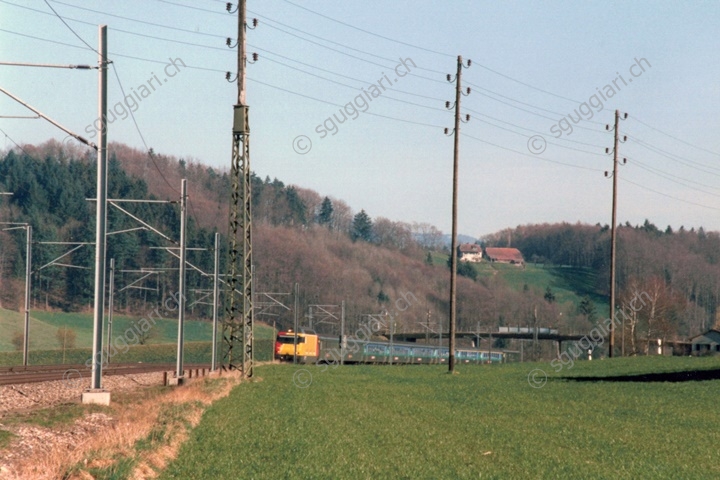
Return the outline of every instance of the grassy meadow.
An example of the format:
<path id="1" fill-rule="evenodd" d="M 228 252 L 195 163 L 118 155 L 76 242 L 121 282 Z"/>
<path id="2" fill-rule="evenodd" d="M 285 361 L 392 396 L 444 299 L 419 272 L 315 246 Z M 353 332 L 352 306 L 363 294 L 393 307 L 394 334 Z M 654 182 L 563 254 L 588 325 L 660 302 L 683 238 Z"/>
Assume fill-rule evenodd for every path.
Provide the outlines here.
<path id="1" fill-rule="evenodd" d="M 720 370 L 720 358 L 642 357 L 577 363 L 571 368 L 556 373 L 548 363 L 460 366 L 458 375 L 447 375 L 445 366 L 349 366 L 325 369 L 317 366 L 269 365 L 256 368 L 256 381 L 241 384 L 207 410 L 178 455 L 161 476 L 165 479 L 243 478 L 340 479 L 571 478 L 720 478 L 720 465 L 717 461 L 720 421 L 714 411 L 720 391 L 720 380 L 663 382 L 619 381 L 623 376 L 655 372 Z M 569 377 L 606 377 L 577 382 Z"/>
<path id="2" fill-rule="evenodd" d="M 559 305 L 569 302 L 577 306 L 585 295 L 589 296 L 594 303 L 598 312 L 605 312 L 609 309 L 607 296 L 597 295 L 595 286 L 596 272 L 588 268 L 527 263 L 524 267 L 508 264 L 484 262 L 471 264 L 478 274 L 478 279 L 489 279 L 493 278 L 505 283 L 515 291 L 522 291 L 525 285 L 530 289 L 538 292 L 544 292 L 547 287 L 551 288 Z M 431 256 L 435 265 L 447 265 L 447 254 L 441 253 L 436 253 Z"/>
<path id="3" fill-rule="evenodd" d="M 30 341 L 29 364 L 83 363 L 92 356 L 92 342 L 93 318 L 91 313 L 72 313 L 41 311 L 31 311 L 30 326 Z M 119 351 L 111 360 L 116 363 L 125 362 L 174 362 L 176 357 L 177 330 L 178 326 L 176 317 L 157 318 L 152 328 L 146 345 L 139 345 L 134 334 L 140 330 L 140 318 L 123 315 L 113 315 L 113 340 Z M 190 363 L 210 361 L 212 325 L 209 321 L 186 319 L 184 337 L 186 342 L 185 361 Z M 0 365 L 16 365 L 22 363 L 22 352 L 16 350 L 12 342 L 14 333 L 23 331 L 23 315 L 15 311 L 0 309 Z M 273 328 L 259 323 L 255 325 L 256 356 L 258 360 L 271 360 L 274 335 Z M 57 330 L 63 326 L 72 329 L 76 335 L 75 348 L 68 348 L 64 353 L 56 337 Z M 107 340 L 107 319 L 105 319 L 103 341 Z"/>

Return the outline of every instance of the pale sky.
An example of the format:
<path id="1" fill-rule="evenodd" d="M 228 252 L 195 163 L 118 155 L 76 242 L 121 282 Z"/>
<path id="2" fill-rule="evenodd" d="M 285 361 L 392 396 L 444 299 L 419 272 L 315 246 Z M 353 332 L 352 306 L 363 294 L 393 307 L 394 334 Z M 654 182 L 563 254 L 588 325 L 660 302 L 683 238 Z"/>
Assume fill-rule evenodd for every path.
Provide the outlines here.
<path id="1" fill-rule="evenodd" d="M 445 81 L 445 73 L 455 73 L 457 54 L 473 62 L 463 73 L 463 85 L 473 89 L 460 105 L 472 120 L 461 128 L 459 232 L 477 237 L 523 223 L 564 222 L 610 223 L 611 182 L 602 172 L 612 169 L 612 157 L 604 153 L 614 139 L 605 129 L 617 108 L 630 117 L 620 123 L 620 134 L 631 137 L 619 149 L 629 163 L 620 169 L 618 220 L 637 224 L 648 218 L 662 229 L 669 225 L 720 230 L 720 101 L 718 52 L 720 48 L 720 4 L 716 2 L 580 2 L 410 1 L 248 0 L 248 17 L 260 20 L 256 29 L 248 31 L 248 53 L 257 52 L 261 58 L 248 67 L 247 101 L 250 106 L 251 168 L 262 177 L 269 176 L 345 200 L 355 209 L 396 220 L 428 222 L 450 232 L 453 140 L 442 132 L 454 123 L 444 101 L 454 101 L 454 85 Z M 113 69 L 109 74 L 109 104 L 119 115 L 109 128 L 109 140 L 145 148 L 131 118 L 121 119 L 130 106 L 147 145 L 156 151 L 227 169 L 230 165 L 232 113 L 237 87 L 225 80 L 224 71 L 236 72 L 236 51 L 225 46 L 225 37 L 237 38 L 237 16 L 226 13 L 224 0 L 129 0 L 125 1 L 69 0 L 48 2 L 85 41 L 97 49 L 97 24 L 107 24 L 110 58 L 129 98 L 125 104 Z M 96 65 L 97 57 L 54 15 L 44 0 L 0 0 L 0 61 Z M 1 86 L 79 134 L 88 135 L 97 116 L 97 72 L 0 66 Z M 2 148 L 22 144 L 64 139 L 66 135 L 45 121 L 0 118 Z M 2 94 L 0 117 L 32 114 Z M 180 71 L 164 67 L 172 58 Z"/>

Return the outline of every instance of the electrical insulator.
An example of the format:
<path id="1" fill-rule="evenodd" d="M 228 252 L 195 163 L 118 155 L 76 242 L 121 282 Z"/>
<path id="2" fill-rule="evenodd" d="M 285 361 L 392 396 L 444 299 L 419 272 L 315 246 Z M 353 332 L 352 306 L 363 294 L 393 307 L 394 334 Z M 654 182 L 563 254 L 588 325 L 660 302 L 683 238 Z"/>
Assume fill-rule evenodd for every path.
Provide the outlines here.
<path id="1" fill-rule="evenodd" d="M 468 59 L 467 66 L 470 67 L 472 62 L 471 59 Z"/>
<path id="2" fill-rule="evenodd" d="M 259 58 L 258 53 L 254 53 L 256 52 L 252 53 L 252 57 L 254 62 L 256 62 L 258 59 Z"/>
<path id="3" fill-rule="evenodd" d="M 467 94 L 468 96 L 471 92 L 471 88 L 469 87 L 467 87 Z"/>
<path id="4" fill-rule="evenodd" d="M 227 37 L 226 41 L 226 45 L 229 47 L 231 44 L 231 38 L 229 37 Z"/>
<path id="5" fill-rule="evenodd" d="M 444 128 L 444 132 L 447 136 L 448 132 L 448 128 Z"/>
<path id="6" fill-rule="evenodd" d="M 448 82 L 452 81 L 451 80 L 451 75 L 449 74 L 447 74 L 447 78 L 446 76 Z"/>
<path id="7" fill-rule="evenodd" d="M 466 122 L 470 120 L 470 114 L 466 114 Z"/>
<path id="8" fill-rule="evenodd" d="M 228 2 L 226 4 L 226 9 L 229 13 L 231 11 L 232 7 L 232 3 Z"/>
<path id="9" fill-rule="evenodd" d="M 448 101 L 446 101 L 445 105 L 447 109 L 450 109 L 450 102 Z"/>
<path id="10" fill-rule="evenodd" d="M 257 18 L 253 18 L 252 23 L 253 23 L 253 27 L 256 27 L 258 24 L 258 20 Z"/>

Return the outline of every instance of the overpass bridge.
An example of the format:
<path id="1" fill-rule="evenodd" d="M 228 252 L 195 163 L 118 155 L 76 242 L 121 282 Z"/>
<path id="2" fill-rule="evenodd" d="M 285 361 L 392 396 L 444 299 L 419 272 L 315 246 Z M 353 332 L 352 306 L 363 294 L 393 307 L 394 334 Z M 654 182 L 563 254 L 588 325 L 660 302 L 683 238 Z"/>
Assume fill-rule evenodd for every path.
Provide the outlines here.
<path id="1" fill-rule="evenodd" d="M 497 328 L 456 331 L 456 338 L 466 338 L 472 340 L 474 345 L 478 346 L 483 339 L 503 339 L 540 340 L 557 342 L 557 351 L 562 352 L 562 342 L 574 341 L 577 342 L 584 338 L 588 339 L 593 343 L 588 334 L 562 334 L 556 329 L 547 328 L 519 327 L 497 327 Z M 436 331 L 431 334 L 426 331 L 424 332 L 398 332 L 393 334 L 393 338 L 398 341 L 416 342 L 419 340 L 431 340 L 439 335 Z M 447 338 L 445 332 L 442 332 L 444 338 Z M 385 333 L 386 337 L 390 333 Z"/>

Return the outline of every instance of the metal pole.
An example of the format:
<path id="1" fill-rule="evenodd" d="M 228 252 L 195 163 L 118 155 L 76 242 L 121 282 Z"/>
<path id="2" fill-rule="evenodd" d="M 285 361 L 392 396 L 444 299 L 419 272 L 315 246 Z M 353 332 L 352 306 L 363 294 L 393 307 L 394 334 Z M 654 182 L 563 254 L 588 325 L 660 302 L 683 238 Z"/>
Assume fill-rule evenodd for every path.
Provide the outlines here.
<path id="1" fill-rule="evenodd" d="M 99 30 L 99 115 L 101 126 L 98 136 L 97 194 L 96 199 L 96 236 L 94 306 L 92 375 L 91 390 L 100 390 L 102 377 L 102 324 L 104 309 L 105 283 L 105 272 L 107 185 L 106 179 L 107 157 L 107 25 L 100 25 Z"/>
<path id="2" fill-rule="evenodd" d="M 213 295 L 213 314 L 212 343 L 212 348 L 211 371 L 216 371 L 217 343 L 218 313 L 219 299 L 219 233 L 216 232 L 214 242 L 214 272 Z"/>
<path id="3" fill-rule="evenodd" d="M 345 302 L 344 299 L 341 303 L 341 314 L 340 337 L 340 351 L 341 355 L 340 364 L 344 366 L 345 344 L 345 337 L 344 333 L 345 327 Z"/>
<path id="4" fill-rule="evenodd" d="M 389 364 L 392 365 L 393 361 L 393 341 L 394 325 L 393 318 L 394 317 L 390 316 L 390 351 Z"/>
<path id="5" fill-rule="evenodd" d="M 182 179 L 181 186 L 180 238 L 180 246 L 178 296 L 177 300 L 178 306 L 178 329 L 177 352 L 176 374 L 178 385 L 182 385 L 184 381 L 183 354 L 184 336 L 185 298 L 186 256 L 186 220 L 187 210 L 186 206 L 187 192 L 187 186 L 186 179 Z"/>
<path id="6" fill-rule="evenodd" d="M 24 321 L 23 354 L 23 365 L 28 366 L 29 348 L 29 329 L 30 307 L 31 285 L 32 261 L 32 226 L 28 224 L 26 227 L 26 267 L 25 290 Z"/>
<path id="7" fill-rule="evenodd" d="M 610 321 L 609 336 L 609 350 L 608 355 L 611 359 L 614 355 L 615 336 L 614 321 L 615 317 L 616 283 L 615 277 L 616 273 L 615 269 L 616 261 L 616 226 L 617 222 L 616 218 L 617 210 L 617 188 L 618 166 L 619 124 L 619 110 L 615 110 L 615 117 L 614 141 L 613 164 L 613 189 L 612 212 L 611 239 L 611 254 L 610 277 L 610 296 L 609 317 Z"/>
<path id="8" fill-rule="evenodd" d="M 107 364 L 110 364 L 111 354 L 110 356 L 110 351 L 112 339 L 112 325 L 113 321 L 114 301 L 114 286 L 115 264 L 115 259 L 111 257 L 110 262 L 109 287 L 108 316 L 108 325 L 107 348 L 107 355 L 106 360 Z"/>
<path id="9" fill-rule="evenodd" d="M 458 56 L 457 61 L 456 91 L 454 133 L 453 177 L 452 210 L 451 258 L 450 292 L 449 313 L 449 372 L 454 372 L 455 362 L 455 341 L 456 319 L 456 293 L 457 271 L 457 214 L 458 192 L 458 176 L 460 117 L 461 85 L 461 76 L 463 65 L 461 56 Z"/>
<path id="10" fill-rule="evenodd" d="M 298 324 L 299 302 L 299 283 L 295 282 L 295 294 L 294 317 L 294 330 L 293 328 L 294 336 L 293 342 L 294 344 L 294 350 L 293 363 L 296 364 L 297 362 L 297 338 Z"/>

